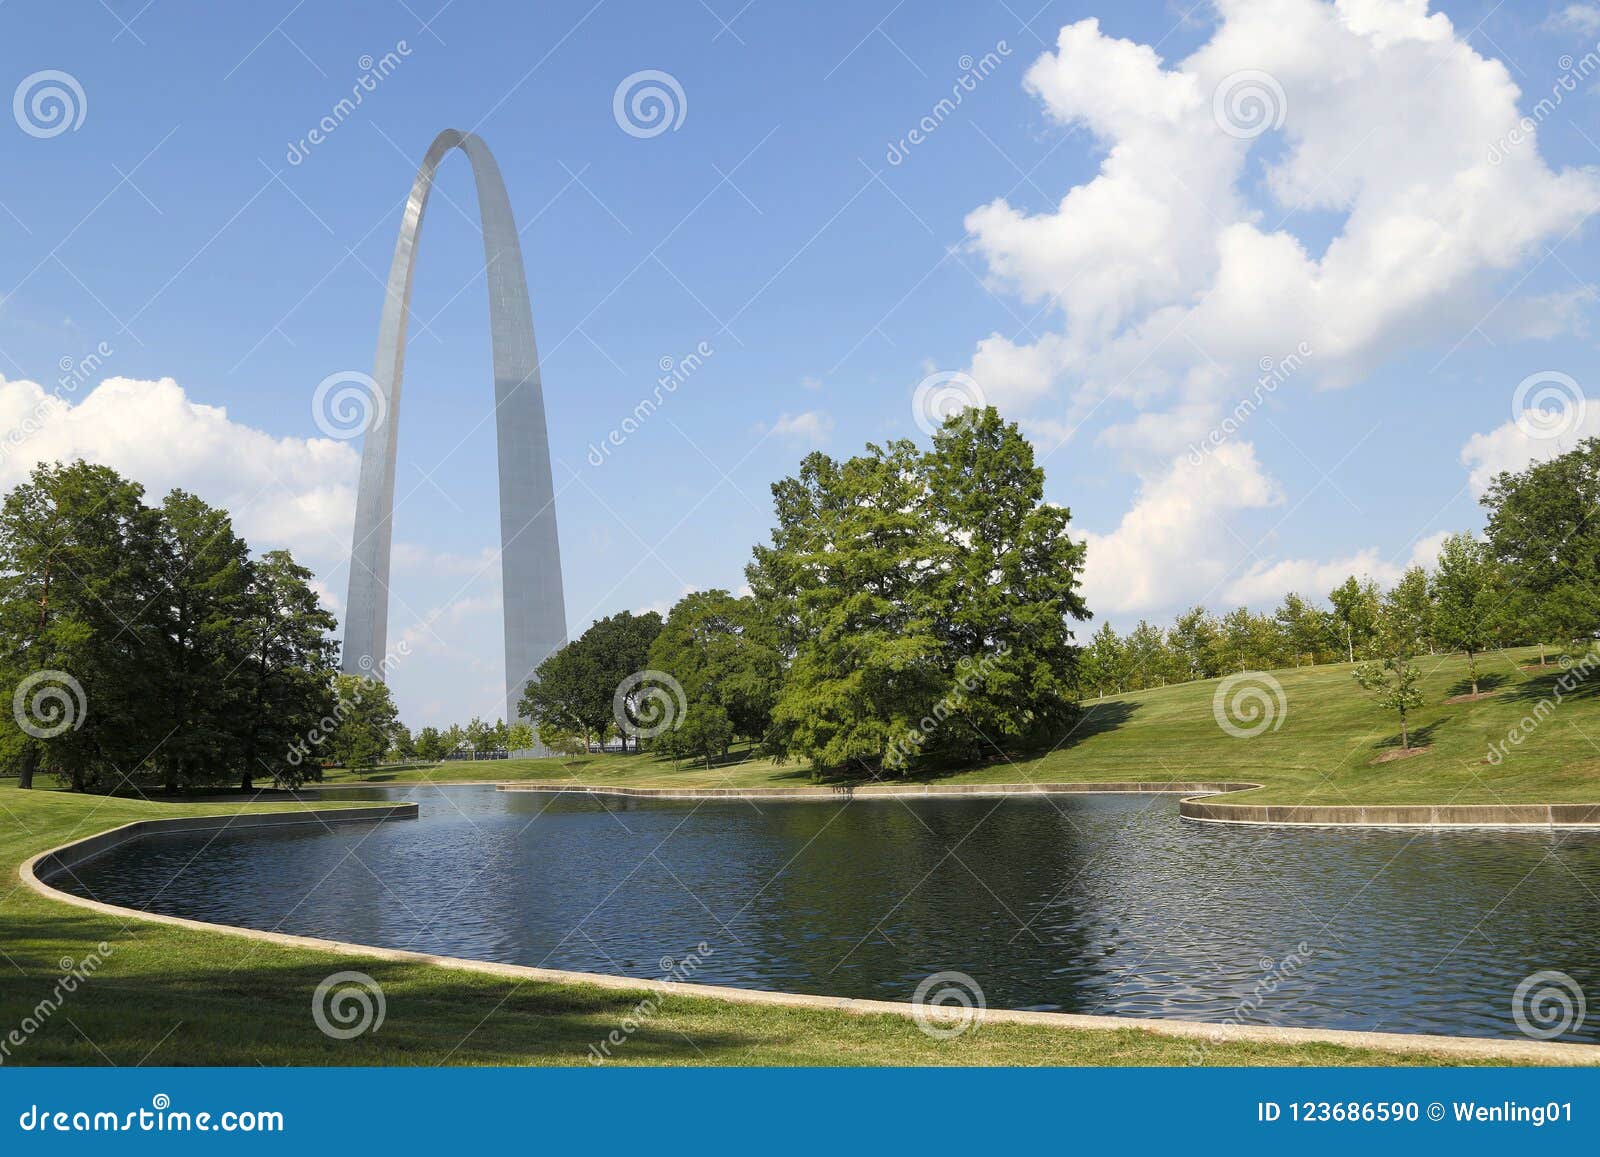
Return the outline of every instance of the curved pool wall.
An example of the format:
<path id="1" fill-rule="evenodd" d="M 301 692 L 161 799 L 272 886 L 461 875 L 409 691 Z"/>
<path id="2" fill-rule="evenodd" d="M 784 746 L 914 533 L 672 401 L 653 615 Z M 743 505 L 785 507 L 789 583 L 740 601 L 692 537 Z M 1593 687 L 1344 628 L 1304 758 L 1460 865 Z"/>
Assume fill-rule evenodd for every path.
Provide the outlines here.
<path id="1" fill-rule="evenodd" d="M 1171 797 L 1152 795 L 890 800 L 769 808 L 754 800 L 648 801 L 474 788 L 402 788 L 362 793 L 389 801 L 424 800 L 417 824 L 286 828 L 274 833 L 166 834 L 103 853 L 60 884 L 79 895 L 138 910 L 156 896 L 162 914 L 431 954 L 655 980 L 704 942 L 710 950 L 686 981 L 868 1000 L 906 1001 L 926 975 L 963 971 L 982 985 L 989 1007 L 1264 1026 L 1518 1037 L 1509 1002 L 1519 981 L 1536 971 L 1563 970 L 1593 992 L 1600 922 L 1600 841 L 1588 833 L 1291 831 L 1182 824 Z M 1599 1041 L 1594 1025 L 1580 1025 L 1565 1040 Z"/>
<path id="2" fill-rule="evenodd" d="M 1260 783 L 1207 781 L 1091 781 L 1068 783 L 807 786 L 735 788 L 645 788 L 551 782 L 489 781 L 505 791 L 564 792 L 660 799 L 697 799 L 818 800 L 834 798 L 923 798 L 939 796 L 982 798 L 1017 795 L 1122 794 L 1177 794 L 1189 797 L 1179 800 L 1179 814 L 1188 819 L 1207 822 L 1253 825 L 1347 827 L 1501 828 L 1505 827 L 1600 828 L 1600 803 L 1512 804 L 1289 805 L 1245 803 L 1214 797 L 1260 789 Z"/>

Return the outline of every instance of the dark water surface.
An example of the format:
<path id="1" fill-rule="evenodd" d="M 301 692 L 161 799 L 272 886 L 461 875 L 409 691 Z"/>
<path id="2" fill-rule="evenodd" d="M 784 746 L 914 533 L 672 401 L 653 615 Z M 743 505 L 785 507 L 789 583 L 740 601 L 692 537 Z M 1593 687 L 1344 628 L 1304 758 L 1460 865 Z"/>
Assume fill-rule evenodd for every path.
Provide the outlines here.
<path id="1" fill-rule="evenodd" d="M 977 979 L 989 1006 L 1339 1028 L 1514 1036 L 1513 992 L 1528 974 L 1558 969 L 1586 988 L 1597 1008 L 1563 1039 L 1600 1041 L 1600 835 L 1570 832 L 1293 830 L 1218 826 L 1180 820 L 1171 795 L 831 802 L 658 801 L 425 786 L 337 793 L 337 797 L 419 801 L 420 820 L 261 832 L 179 834 L 135 842 L 87 864 L 57 885 L 104 901 L 192 918 L 503 962 L 656 978 L 703 942 L 710 950 L 689 980 L 757 988 L 906 1001 L 929 973 L 956 970 Z"/>

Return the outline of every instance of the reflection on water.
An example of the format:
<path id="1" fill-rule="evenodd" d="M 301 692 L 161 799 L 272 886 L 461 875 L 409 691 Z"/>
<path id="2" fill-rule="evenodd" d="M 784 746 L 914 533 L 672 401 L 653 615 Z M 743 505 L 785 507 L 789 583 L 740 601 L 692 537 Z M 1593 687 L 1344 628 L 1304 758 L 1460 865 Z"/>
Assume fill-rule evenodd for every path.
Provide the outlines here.
<path id="1" fill-rule="evenodd" d="M 60 885 L 109 902 L 207 920 L 497 961 L 652 977 L 703 942 L 713 950 L 692 978 L 699 982 L 905 1001 L 928 973 L 955 969 L 977 978 L 990 1006 L 1395 1031 L 1516 1036 L 1511 997 L 1521 978 L 1544 969 L 1567 971 L 1585 987 L 1597 1012 L 1565 1039 L 1600 1040 L 1600 836 L 1584 833 L 1335 831 L 1226 827 L 1180 821 L 1174 797 L 1122 796 L 831 802 L 658 801 L 425 786 L 340 793 L 338 798 L 417 799 L 421 820 L 262 832 L 177 834 L 129 844 L 83 867 Z"/>

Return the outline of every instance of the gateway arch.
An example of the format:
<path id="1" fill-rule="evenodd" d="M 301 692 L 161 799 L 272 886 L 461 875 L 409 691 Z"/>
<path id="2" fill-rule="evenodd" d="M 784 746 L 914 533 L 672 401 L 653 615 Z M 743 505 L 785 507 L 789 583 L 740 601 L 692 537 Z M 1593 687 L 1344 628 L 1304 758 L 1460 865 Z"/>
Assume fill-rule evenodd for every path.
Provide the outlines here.
<path id="1" fill-rule="evenodd" d="M 528 291 L 516 226 L 500 171 L 485 143 L 477 135 L 447 129 L 434 140 L 422 161 L 405 208 L 386 289 L 373 374 L 372 422 L 365 433 L 355 522 L 342 665 L 346 672 L 384 677 L 385 671 L 391 545 L 398 427 L 409 308 L 419 234 L 437 166 L 446 154 L 459 147 L 469 159 L 476 185 L 485 253 L 493 362 L 503 589 L 507 721 L 516 720 L 523 687 L 540 662 L 565 642 L 565 613 L 547 427 Z"/>

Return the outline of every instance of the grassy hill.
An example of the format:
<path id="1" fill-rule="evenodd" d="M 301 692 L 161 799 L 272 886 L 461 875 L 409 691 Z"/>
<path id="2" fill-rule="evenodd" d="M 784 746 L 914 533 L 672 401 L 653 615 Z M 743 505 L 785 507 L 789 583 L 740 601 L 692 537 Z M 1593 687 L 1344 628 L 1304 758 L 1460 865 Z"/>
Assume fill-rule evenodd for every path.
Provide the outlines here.
<path id="1" fill-rule="evenodd" d="M 1269 673 L 1282 689 L 1282 708 L 1271 727 L 1248 739 L 1231 735 L 1219 725 L 1212 706 L 1220 680 L 1205 680 L 1093 700 L 1073 734 L 1054 750 L 1026 758 L 996 757 L 983 765 L 947 774 L 911 777 L 911 782 L 1040 782 L 1130 780 L 1247 780 L 1264 787 L 1233 798 L 1255 802 L 1340 804 L 1589 802 L 1600 800 L 1600 670 L 1583 683 L 1554 663 L 1539 670 L 1537 647 L 1499 652 L 1480 660 L 1480 699 L 1468 700 L 1467 665 L 1461 654 L 1422 657 L 1424 705 L 1410 716 L 1412 743 L 1428 750 L 1398 759 L 1398 721 L 1356 685 L 1350 663 L 1292 668 Z M 516 779 L 618 786 L 736 787 L 811 783 L 808 768 L 743 757 L 717 768 L 674 764 L 645 754 L 558 760 L 510 760 L 328 777 L 330 783 L 476 779 Z M 1501 763 L 1486 762 L 1491 747 L 1536 717 L 1539 721 L 1520 745 L 1508 745 Z"/>

